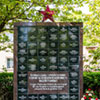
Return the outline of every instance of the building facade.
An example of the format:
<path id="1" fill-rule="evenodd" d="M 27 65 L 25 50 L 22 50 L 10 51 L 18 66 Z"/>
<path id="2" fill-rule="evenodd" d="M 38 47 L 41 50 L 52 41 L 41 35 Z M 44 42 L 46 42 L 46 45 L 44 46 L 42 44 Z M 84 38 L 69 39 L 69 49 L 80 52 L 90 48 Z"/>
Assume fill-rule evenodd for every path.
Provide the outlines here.
<path id="1" fill-rule="evenodd" d="M 0 72 L 4 72 L 2 71 L 7 70 L 7 72 L 13 72 L 13 53 L 9 51 L 9 52 L 4 51 L 0 51 Z"/>

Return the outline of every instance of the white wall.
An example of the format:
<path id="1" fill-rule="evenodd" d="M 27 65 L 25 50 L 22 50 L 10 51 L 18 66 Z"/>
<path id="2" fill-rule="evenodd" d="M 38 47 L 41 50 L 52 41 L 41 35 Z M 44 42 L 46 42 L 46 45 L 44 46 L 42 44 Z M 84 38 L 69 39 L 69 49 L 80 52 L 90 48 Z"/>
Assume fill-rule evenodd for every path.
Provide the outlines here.
<path id="1" fill-rule="evenodd" d="M 8 72 L 13 72 L 13 68 L 7 68 L 7 58 L 13 58 L 13 53 L 4 51 L 0 51 L 0 72 L 4 71 L 2 69 L 3 66 L 6 67 Z"/>

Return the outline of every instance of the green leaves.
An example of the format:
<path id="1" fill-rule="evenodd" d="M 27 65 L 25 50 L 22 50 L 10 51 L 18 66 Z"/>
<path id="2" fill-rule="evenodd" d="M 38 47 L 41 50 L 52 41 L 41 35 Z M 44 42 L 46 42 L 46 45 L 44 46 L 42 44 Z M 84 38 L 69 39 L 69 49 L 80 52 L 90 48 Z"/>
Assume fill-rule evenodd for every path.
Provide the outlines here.
<path id="1" fill-rule="evenodd" d="M 0 73 L 0 99 L 5 99 L 13 100 L 13 73 L 7 73 L 3 72 L 5 73 Z M 6 97 L 7 97 L 8 98 L 6 98 Z"/>
<path id="2" fill-rule="evenodd" d="M 5 34 L 0 34 L 0 52 L 1 50 L 5 50 L 9 51 L 7 50 L 9 47 L 10 51 L 13 49 L 13 45 L 10 41 L 9 37 Z"/>
<path id="3" fill-rule="evenodd" d="M 82 5 L 79 5 L 84 3 L 84 0 L 82 3 L 82 0 L 73 0 L 75 1 L 71 0 L 29 0 L 31 1 L 27 0 L 16 0 L 18 1 L 14 0 L 1 0 L 0 5 L 1 3 L 0 9 L 0 13 L 1 17 L 0 18 L 3 18 L 0 20 L 0 24 L 1 26 L 4 21 L 5 23 L 5 25 L 0 30 L 0 32 L 6 31 L 3 29 L 6 29 L 6 23 L 7 25 L 9 21 L 9 24 L 11 24 L 9 28 L 11 28 L 14 22 L 16 22 L 20 20 L 21 21 L 29 21 L 27 20 L 36 21 L 41 21 L 41 20 L 42 15 L 40 15 L 38 10 L 36 10 L 36 7 L 40 7 L 42 8 L 46 7 L 47 4 L 51 5 L 52 3 L 55 7 L 54 9 L 56 13 L 54 17 L 57 18 L 56 21 L 81 21 L 80 17 L 79 20 L 77 16 L 77 15 L 81 15 L 82 14 L 81 11 L 75 11 L 74 8 L 75 5 L 80 6 Z M 62 13 L 62 14 L 64 15 L 60 16 L 58 15 Z M 73 15 L 75 14 L 76 14 L 74 18 Z M 62 9 L 61 7 L 62 5 Z M 60 18 L 61 17 L 63 18 Z"/>
<path id="4" fill-rule="evenodd" d="M 99 23 L 100 21 L 100 1 L 98 0 L 92 0 L 90 3 L 90 0 L 85 0 L 87 1 L 90 12 L 90 14 L 83 15 L 85 16 L 84 21 L 85 21 L 84 26 L 84 30 L 85 28 L 84 33 L 85 33 L 84 37 L 85 41 L 84 39 L 85 42 L 84 45 L 92 46 L 96 45 L 100 46 L 100 27 L 99 29 L 100 25 Z M 89 45 L 88 43 L 89 41 Z"/>
<path id="5" fill-rule="evenodd" d="M 84 90 L 88 88 L 90 88 L 94 90 L 95 91 L 97 91 L 97 94 L 99 97 L 100 98 L 99 90 L 100 86 L 99 82 L 100 84 L 99 80 L 100 82 L 100 72 L 84 72 L 83 77 L 84 75 Z"/>
<path id="6" fill-rule="evenodd" d="M 6 34 L 2 34 L 1 36 L 0 34 L 0 43 L 10 42 L 8 41 L 10 41 L 8 36 Z"/>
<path id="7" fill-rule="evenodd" d="M 89 16 L 87 15 L 84 16 L 81 10 L 78 9 L 88 2 L 89 4 L 89 1 L 87 0 L 0 0 L 0 33 L 3 32 L 8 31 L 13 33 L 13 26 L 14 22 L 24 21 L 25 22 L 31 21 L 33 22 L 38 21 L 38 22 L 42 21 L 43 16 L 39 13 L 39 10 L 45 10 L 47 4 L 51 6 L 52 10 L 56 11 L 54 16 L 55 22 L 84 22 L 85 24 L 84 29 L 85 29 L 84 33 L 85 35 L 84 41 L 85 39 L 84 45 L 91 45 L 91 40 L 93 42 L 92 43 L 97 44 L 95 43 L 99 41 L 100 41 L 98 38 L 97 40 L 93 40 L 92 35 L 88 36 L 88 34 L 92 34 L 94 31 L 96 32 L 100 32 L 98 31 L 99 27 L 94 29 L 93 29 L 92 33 L 91 32 L 91 26 L 92 21 L 96 21 L 96 24 L 98 20 L 94 20 L 96 19 L 94 18 L 93 17 L 91 21 L 90 18 L 92 15 Z M 93 24 L 92 23 L 93 27 L 95 27 L 95 24 Z M 92 10 L 93 10 L 91 6 L 90 8 Z M 89 39 L 89 44 L 87 40 Z M 79 8 L 77 9 L 75 8 Z M 97 17 L 96 15 L 95 17 Z M 87 37 L 88 39 L 86 39 Z M 87 27 L 88 26 L 90 27 Z"/>

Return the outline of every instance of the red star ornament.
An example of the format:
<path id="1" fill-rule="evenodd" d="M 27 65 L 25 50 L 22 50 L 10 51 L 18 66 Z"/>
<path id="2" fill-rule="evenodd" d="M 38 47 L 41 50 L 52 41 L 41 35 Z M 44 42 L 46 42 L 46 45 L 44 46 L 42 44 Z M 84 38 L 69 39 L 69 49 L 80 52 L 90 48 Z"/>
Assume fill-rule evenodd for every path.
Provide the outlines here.
<path id="1" fill-rule="evenodd" d="M 50 11 L 50 9 L 48 5 L 47 6 L 45 11 L 40 11 L 40 13 L 44 15 L 42 22 L 43 22 L 48 19 L 50 19 L 53 23 L 54 21 L 53 16 L 52 16 L 54 13 L 54 11 Z"/>

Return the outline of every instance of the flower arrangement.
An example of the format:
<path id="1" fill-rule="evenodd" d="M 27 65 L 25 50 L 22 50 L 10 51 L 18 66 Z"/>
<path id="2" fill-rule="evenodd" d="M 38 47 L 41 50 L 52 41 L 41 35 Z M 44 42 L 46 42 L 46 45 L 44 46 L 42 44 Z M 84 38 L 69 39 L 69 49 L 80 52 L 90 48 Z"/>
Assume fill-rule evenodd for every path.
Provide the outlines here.
<path id="1" fill-rule="evenodd" d="M 89 88 L 90 89 L 87 89 L 85 94 L 84 94 L 82 99 L 80 100 L 98 100 L 97 96 L 96 96 L 94 91 Z"/>

